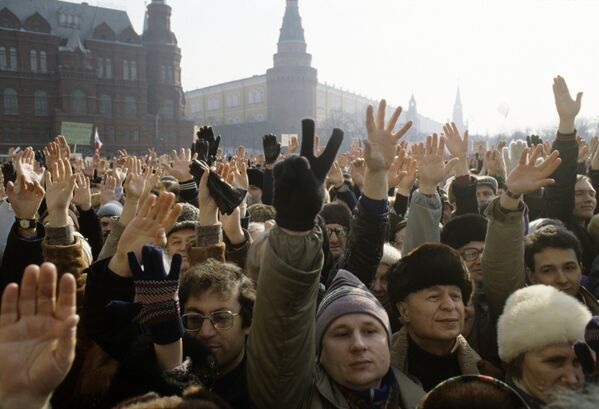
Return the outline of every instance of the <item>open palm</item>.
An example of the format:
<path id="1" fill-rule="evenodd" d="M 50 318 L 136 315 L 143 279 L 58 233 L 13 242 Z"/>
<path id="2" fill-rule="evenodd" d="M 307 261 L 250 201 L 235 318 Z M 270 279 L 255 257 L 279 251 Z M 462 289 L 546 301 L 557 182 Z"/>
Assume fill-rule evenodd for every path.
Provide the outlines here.
<path id="1" fill-rule="evenodd" d="M 520 159 L 517 165 L 510 173 L 507 178 L 506 183 L 507 188 L 514 194 L 522 194 L 535 191 L 554 182 L 550 177 L 560 165 L 559 151 L 555 150 L 546 158 L 540 164 L 536 165 L 536 161 L 543 153 L 543 149 L 542 145 L 538 145 L 535 149 L 527 148 L 521 154 Z"/>

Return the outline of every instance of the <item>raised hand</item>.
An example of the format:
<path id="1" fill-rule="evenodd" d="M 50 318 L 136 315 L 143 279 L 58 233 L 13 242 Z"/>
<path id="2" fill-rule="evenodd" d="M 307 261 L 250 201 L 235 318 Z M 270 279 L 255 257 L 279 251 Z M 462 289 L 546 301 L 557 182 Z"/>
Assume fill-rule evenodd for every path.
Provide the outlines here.
<path id="1" fill-rule="evenodd" d="M 212 196 L 208 187 L 208 179 L 210 172 L 210 170 L 205 162 L 200 162 L 203 172 L 198 185 L 198 196 L 200 212 L 200 225 L 215 225 L 218 221 L 218 208 L 216 202 Z"/>
<path id="2" fill-rule="evenodd" d="M 31 183 L 26 182 L 24 176 L 20 176 L 16 186 L 10 181 L 7 183 L 6 194 L 13 210 L 17 218 L 26 219 L 35 219 L 40 205 L 44 197 L 45 191 L 39 182 L 35 181 Z"/>
<path id="3" fill-rule="evenodd" d="M 189 167 L 191 160 L 195 158 L 197 154 L 192 155 L 191 150 L 189 149 L 181 148 L 179 155 L 176 150 L 172 150 L 172 163 L 173 164 L 169 163 L 164 166 L 165 170 L 171 175 L 179 180 L 180 182 L 185 181 L 192 179 L 192 175 L 189 171 Z"/>
<path id="4" fill-rule="evenodd" d="M 504 147 L 502 153 L 506 167 L 507 173 L 511 172 L 511 170 L 517 166 L 520 157 L 522 153 L 527 146 L 526 142 L 522 140 L 515 140 L 510 143 L 509 147 Z"/>
<path id="5" fill-rule="evenodd" d="M 220 143 L 221 137 L 219 134 L 216 138 L 215 136 L 212 127 L 208 126 L 203 126 L 197 133 L 198 140 L 196 142 L 197 149 L 193 152 L 198 154 L 198 158 L 206 162 L 210 165 L 216 160 L 217 151 Z M 203 156 L 205 153 L 205 157 Z"/>
<path id="6" fill-rule="evenodd" d="M 334 162 L 329 172 L 328 179 L 329 184 L 333 186 L 338 189 L 338 188 L 342 187 L 344 182 L 342 170 L 338 163 L 339 162 Z"/>
<path id="7" fill-rule="evenodd" d="M 8 284 L 3 293 L 0 311 L 0 354 L 2 361 L 0 368 L 0 400 L 3 408 L 42 408 L 47 404 L 53 391 L 65 378 L 74 360 L 76 340 L 76 329 L 79 318 L 76 314 L 76 285 L 74 277 L 68 273 L 61 276 L 59 285 L 58 298 L 56 298 L 56 286 L 57 274 L 56 267 L 50 263 L 45 263 L 40 266 L 30 265 L 25 269 L 20 286 L 15 283 Z"/>
<path id="8" fill-rule="evenodd" d="M 27 148 L 20 152 L 16 154 L 15 159 L 15 164 L 16 172 L 17 176 L 23 175 L 28 183 L 31 183 L 35 181 L 42 182 L 44 173 L 43 169 L 36 167 L 35 154 L 31 147 L 27 147 Z"/>
<path id="9" fill-rule="evenodd" d="M 420 143 L 413 146 L 413 155 L 417 161 L 418 175 L 420 183 L 419 189 L 422 193 L 429 194 L 433 194 L 436 190 L 437 185 L 446 178 L 460 158 L 453 158 L 446 163 L 444 161 L 444 138 L 438 138 L 438 134 L 433 134 L 432 136 L 428 136 L 425 144 Z"/>
<path id="10" fill-rule="evenodd" d="M 48 224 L 54 227 L 59 227 L 67 225 L 68 209 L 72 199 L 75 182 L 75 177 L 72 172 L 69 160 L 65 158 L 55 162 L 49 172 L 45 173 L 46 198 L 46 202 L 48 213 Z"/>
<path id="11" fill-rule="evenodd" d="M 55 141 L 58 145 L 58 150 L 59 148 L 61 158 L 65 158 L 69 159 L 71 154 L 70 146 L 69 145 L 65 137 L 61 135 L 58 135 L 55 139 Z"/>
<path id="12" fill-rule="evenodd" d="M 141 250 L 144 245 L 149 243 L 156 246 L 164 247 L 166 244 L 166 233 L 175 223 L 180 213 L 182 208 L 181 204 L 175 204 L 175 195 L 169 192 L 163 192 L 157 199 L 155 195 L 150 195 L 131 222 L 128 223 L 118 243 L 117 250 L 115 255 L 109 264 L 109 268 L 116 273 L 125 277 L 131 277 L 131 272 L 128 265 L 127 256 L 128 252 L 134 252 L 137 258 L 141 258 Z"/>
<path id="13" fill-rule="evenodd" d="M 401 173 L 402 175 L 399 179 L 396 186 L 399 193 L 406 197 L 409 196 L 412 188 L 413 187 L 417 177 L 417 161 L 411 157 L 407 157 L 404 161 L 401 168 Z"/>
<path id="14" fill-rule="evenodd" d="M 338 128 L 334 128 L 331 136 L 322 154 L 318 157 L 314 156 L 316 135 L 315 134 L 315 124 L 313 120 L 305 118 L 302 122 L 302 136 L 300 154 L 308 160 L 313 174 L 319 182 L 323 183 L 334 161 L 343 140 L 343 131 Z"/>
<path id="15" fill-rule="evenodd" d="M 534 148 L 527 148 L 522 152 L 517 165 L 509 174 L 506 180 L 506 187 L 513 194 L 518 195 L 532 192 L 555 182 L 553 179 L 549 178 L 559 166 L 561 162 L 558 151 L 553 151 L 547 158 L 537 165 L 536 162 L 543 152 L 543 147 L 539 145 Z"/>
<path id="16" fill-rule="evenodd" d="M 582 137 L 578 136 L 576 138 L 579 146 L 578 155 L 578 163 L 586 163 L 586 161 L 590 158 L 591 152 L 589 145 Z"/>
<path id="17" fill-rule="evenodd" d="M 487 174 L 491 176 L 495 176 L 506 177 L 506 168 L 503 156 L 497 149 L 493 148 L 485 153 L 485 161 L 487 170 Z"/>
<path id="18" fill-rule="evenodd" d="M 553 90 L 556 108 L 560 119 L 559 132 L 563 134 L 566 134 L 574 132 L 574 122 L 576 117 L 580 110 L 581 106 L 582 92 L 578 92 L 575 100 L 572 98 L 567 85 L 563 77 L 558 76 L 554 78 L 553 86 Z"/>
<path id="19" fill-rule="evenodd" d="M 75 186 L 73 194 L 72 203 L 84 211 L 88 211 L 92 206 L 91 199 L 90 180 L 82 173 L 75 173 Z"/>
<path id="20" fill-rule="evenodd" d="M 288 149 L 288 154 L 294 154 L 297 150 L 299 146 L 298 144 L 298 140 L 296 136 L 292 136 L 290 139 Z"/>
<path id="21" fill-rule="evenodd" d="M 265 158 L 265 162 L 267 166 L 272 166 L 276 162 L 280 155 L 281 151 L 281 146 L 277 139 L 276 135 L 272 134 L 267 134 L 262 137 L 263 149 Z"/>
<path id="22" fill-rule="evenodd" d="M 464 133 L 463 138 L 461 137 L 458 129 L 455 123 L 446 123 L 443 127 L 444 134 L 445 138 L 445 144 L 450 154 L 454 157 L 462 158 L 466 158 L 467 156 L 469 140 L 468 139 L 468 133 L 467 129 Z"/>
<path id="23" fill-rule="evenodd" d="M 351 164 L 351 176 L 353 181 L 361 190 L 363 186 L 366 166 L 365 160 L 362 158 L 358 158 L 353 160 Z"/>
<path id="24" fill-rule="evenodd" d="M 116 191 L 117 187 L 117 180 L 114 176 L 106 175 L 100 186 L 100 202 L 102 206 L 110 201 L 119 201 L 119 196 Z"/>
<path id="25" fill-rule="evenodd" d="M 398 132 L 392 133 L 395 125 L 402 111 L 401 107 L 396 108 L 387 124 L 385 126 L 385 116 L 386 102 L 383 98 L 379 104 L 376 119 L 374 117 L 372 104 L 368 106 L 366 114 L 366 126 L 368 135 L 366 140 L 364 140 L 365 147 L 364 154 L 367 169 L 372 172 L 382 171 L 387 172 L 393 161 L 394 155 L 396 151 L 395 147 L 399 139 L 410 129 L 412 122 L 407 122 Z"/>
<path id="26" fill-rule="evenodd" d="M 60 146 L 57 141 L 53 141 L 48 143 L 46 147 L 44 147 L 43 151 L 45 159 L 46 168 L 51 169 L 54 163 L 61 159 L 62 159 Z"/>

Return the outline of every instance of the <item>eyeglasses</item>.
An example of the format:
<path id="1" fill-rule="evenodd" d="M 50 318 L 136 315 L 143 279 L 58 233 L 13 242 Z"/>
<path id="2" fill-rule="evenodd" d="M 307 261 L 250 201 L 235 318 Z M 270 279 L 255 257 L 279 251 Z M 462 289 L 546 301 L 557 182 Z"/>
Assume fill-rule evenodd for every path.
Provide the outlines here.
<path id="1" fill-rule="evenodd" d="M 234 318 L 240 314 L 227 310 L 213 312 L 205 316 L 199 313 L 192 312 L 184 314 L 182 318 L 184 329 L 190 332 L 196 332 L 200 330 L 205 319 L 209 320 L 215 329 L 227 330 L 233 326 Z"/>
<path id="2" fill-rule="evenodd" d="M 337 237 L 341 238 L 346 236 L 346 232 L 344 228 L 342 227 L 336 227 L 330 228 L 332 227 L 327 227 L 327 233 L 329 237 L 334 233 L 335 233 Z"/>
<path id="3" fill-rule="evenodd" d="M 474 261 L 483 253 L 484 247 L 483 249 L 471 248 L 465 248 L 467 249 L 463 249 L 460 253 L 466 262 L 467 261 Z"/>

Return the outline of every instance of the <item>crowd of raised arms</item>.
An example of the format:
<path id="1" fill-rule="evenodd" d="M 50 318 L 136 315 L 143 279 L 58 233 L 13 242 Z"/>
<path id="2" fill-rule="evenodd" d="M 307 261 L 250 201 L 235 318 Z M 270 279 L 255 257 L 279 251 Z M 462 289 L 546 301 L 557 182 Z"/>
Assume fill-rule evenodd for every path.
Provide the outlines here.
<path id="1" fill-rule="evenodd" d="M 66 138 L 59 135 L 41 151 L 11 149 L 3 165 L 0 192 L 0 409 L 84 408 L 425 409 L 599 408 L 599 237 L 597 194 L 599 190 L 599 138 L 587 141 L 576 135 L 575 120 L 582 103 L 582 92 L 573 98 L 563 78 L 557 75 L 552 85 L 559 124 L 554 140 L 544 141 L 536 137 L 502 142 L 472 156 L 467 133 L 449 123 L 419 143 L 401 141 L 412 123 L 399 126 L 401 107 L 385 119 L 386 103 L 367 107 L 363 144 L 341 153 L 344 132 L 336 128 L 322 149 L 312 119 L 303 119 L 301 139 L 292 138 L 286 150 L 273 134 L 263 136 L 263 154 L 251 157 L 242 146 L 227 158 L 211 127 L 201 127 L 191 148 L 137 156 L 120 149 L 117 157 L 105 158 L 97 152 L 91 161 L 72 154 Z"/>

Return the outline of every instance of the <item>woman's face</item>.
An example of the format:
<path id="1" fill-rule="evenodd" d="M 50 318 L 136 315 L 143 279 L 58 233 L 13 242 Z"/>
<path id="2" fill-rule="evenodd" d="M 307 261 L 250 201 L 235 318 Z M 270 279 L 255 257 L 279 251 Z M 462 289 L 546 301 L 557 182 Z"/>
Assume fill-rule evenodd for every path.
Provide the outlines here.
<path id="1" fill-rule="evenodd" d="M 574 351 L 572 343 L 563 343 L 553 344 L 537 350 L 526 352 L 523 361 L 521 379 L 517 380 L 521 387 L 532 396 L 546 403 L 554 402 L 556 393 L 564 389 L 577 389 L 584 385 L 585 379 L 581 365 Z"/>

